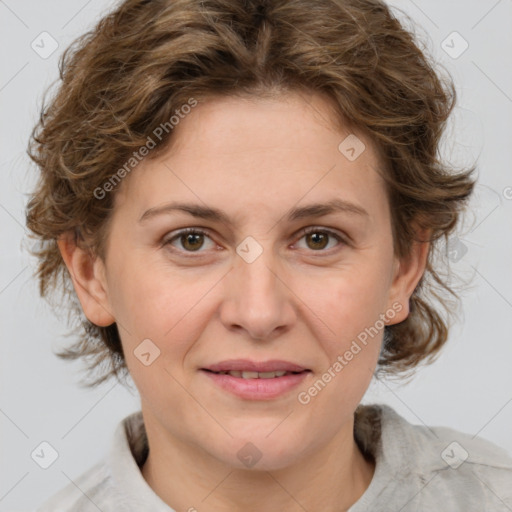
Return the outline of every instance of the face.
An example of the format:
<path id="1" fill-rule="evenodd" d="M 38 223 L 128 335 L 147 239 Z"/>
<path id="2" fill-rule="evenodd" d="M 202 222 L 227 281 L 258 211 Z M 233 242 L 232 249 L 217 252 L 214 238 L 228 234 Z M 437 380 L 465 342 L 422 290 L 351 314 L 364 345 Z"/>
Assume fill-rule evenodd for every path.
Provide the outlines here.
<path id="1" fill-rule="evenodd" d="M 382 178 L 376 172 L 379 162 L 370 141 L 358 136 L 366 149 L 356 145 L 354 155 L 348 148 L 355 143 L 350 131 L 337 129 L 329 120 L 329 105 L 324 98 L 290 93 L 275 100 L 216 98 L 197 105 L 174 129 L 172 145 L 156 160 L 143 160 L 123 182 L 116 196 L 105 259 L 94 262 L 92 277 L 84 279 L 79 298 L 89 319 L 101 326 L 117 321 L 129 371 L 140 393 L 147 427 L 232 467 L 244 468 L 243 453 L 250 441 L 264 457 L 266 469 L 284 468 L 329 444 L 337 435 L 351 435 L 353 413 L 371 381 L 380 351 L 384 326 L 400 322 L 408 315 L 407 301 L 422 273 L 425 250 L 418 251 L 416 257 L 401 262 L 394 258 L 390 211 Z M 215 374 L 205 369 L 229 360 L 247 360 L 256 364 L 276 360 L 299 366 L 308 371 L 267 380 Z M 172 208 L 171 203 L 185 203 L 196 208 L 196 212 Z M 248 362 L 234 369 L 254 369 Z M 210 210 L 223 213 L 219 220 Z"/>

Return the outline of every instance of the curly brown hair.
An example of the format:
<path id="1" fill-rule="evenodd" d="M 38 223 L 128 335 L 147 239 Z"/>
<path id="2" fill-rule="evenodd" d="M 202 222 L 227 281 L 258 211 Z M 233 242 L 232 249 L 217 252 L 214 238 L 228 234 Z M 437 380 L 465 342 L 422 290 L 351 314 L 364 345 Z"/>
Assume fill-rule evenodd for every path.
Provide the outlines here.
<path id="1" fill-rule="evenodd" d="M 440 159 L 439 146 L 446 122 L 456 102 L 456 90 L 449 74 L 442 77 L 428 53 L 382 0 L 125 0 L 67 48 L 59 60 L 60 80 L 59 89 L 48 104 L 44 95 L 40 119 L 32 132 L 27 152 L 41 171 L 39 183 L 27 206 L 27 224 L 37 239 L 38 275 L 41 295 L 50 298 L 52 291 L 61 290 L 72 321 L 78 320 L 78 341 L 57 355 L 66 358 L 86 358 L 90 374 L 100 372 L 90 386 L 127 372 L 117 326 L 98 327 L 84 317 L 56 242 L 63 234 L 73 233 L 77 244 L 87 244 L 96 255 L 103 256 L 115 191 L 98 200 L 97 192 L 132 155 L 145 144 L 156 126 L 167 124 L 177 110 L 194 98 L 201 102 L 210 97 L 226 95 L 273 97 L 288 90 L 321 93 L 331 100 L 336 119 L 372 140 L 381 157 L 391 210 L 395 255 L 407 256 L 419 229 L 430 229 L 431 237 L 426 270 L 410 299 L 410 315 L 402 323 L 387 326 L 377 371 L 397 375 L 433 360 L 448 337 L 451 298 L 459 298 L 434 262 L 434 250 L 446 243 L 475 184 L 471 176 L 476 167 L 454 170 Z M 154 158 L 167 147 L 173 131 L 168 128 L 146 158 Z"/>

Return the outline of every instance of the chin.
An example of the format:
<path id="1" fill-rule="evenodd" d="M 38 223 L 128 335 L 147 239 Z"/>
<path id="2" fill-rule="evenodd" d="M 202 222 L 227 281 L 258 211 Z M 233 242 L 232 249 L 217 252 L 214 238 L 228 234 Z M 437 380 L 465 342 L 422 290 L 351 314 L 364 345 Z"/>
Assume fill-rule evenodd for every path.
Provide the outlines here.
<path id="1" fill-rule="evenodd" d="M 284 439 L 275 433 L 268 436 L 270 429 L 263 432 L 244 437 L 237 436 L 230 440 L 229 443 L 222 452 L 215 454 L 218 458 L 231 467 L 242 470 L 261 471 L 270 471 L 283 469 L 296 463 L 300 457 L 299 446 L 291 443 L 289 434 Z M 225 454 L 229 454 L 228 458 Z"/>

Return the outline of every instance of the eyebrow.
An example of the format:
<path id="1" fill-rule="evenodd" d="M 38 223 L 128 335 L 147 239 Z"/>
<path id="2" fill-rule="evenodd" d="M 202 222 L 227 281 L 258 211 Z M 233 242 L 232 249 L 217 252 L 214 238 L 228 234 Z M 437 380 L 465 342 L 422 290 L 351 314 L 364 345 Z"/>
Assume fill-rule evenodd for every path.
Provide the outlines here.
<path id="1" fill-rule="evenodd" d="M 369 217 L 368 211 L 356 204 L 342 199 L 337 198 L 324 203 L 314 203 L 309 205 L 292 208 L 285 215 L 289 223 L 300 219 L 320 217 L 335 213 L 345 213 L 365 217 Z M 175 211 L 179 211 L 187 213 L 195 217 L 207 220 L 218 221 L 228 225 L 232 224 L 228 214 L 222 210 L 215 208 L 192 203 L 172 202 L 161 206 L 151 208 L 145 211 L 139 219 L 139 223 L 143 222 L 158 215 L 167 214 Z"/>

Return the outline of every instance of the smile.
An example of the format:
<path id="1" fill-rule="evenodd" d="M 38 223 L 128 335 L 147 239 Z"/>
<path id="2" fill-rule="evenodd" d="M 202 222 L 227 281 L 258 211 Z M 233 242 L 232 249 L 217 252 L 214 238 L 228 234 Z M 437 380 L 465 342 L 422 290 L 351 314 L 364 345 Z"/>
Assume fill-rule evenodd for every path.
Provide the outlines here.
<path id="1" fill-rule="evenodd" d="M 311 372 L 310 370 L 305 370 L 298 372 L 283 371 L 261 372 L 235 370 L 214 372 L 203 368 L 201 372 L 206 376 L 221 390 L 246 400 L 269 400 L 284 396 L 288 394 L 295 388 L 304 381 Z"/>
<path id="2" fill-rule="evenodd" d="M 231 370 L 233 371 L 228 371 L 214 372 L 214 373 L 230 375 L 234 377 L 240 377 L 246 379 L 268 379 L 272 378 L 281 377 L 288 375 L 299 373 L 299 372 L 278 371 L 272 372 L 263 372 L 245 371 Z"/>

